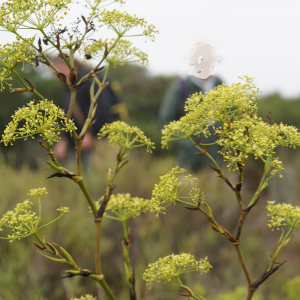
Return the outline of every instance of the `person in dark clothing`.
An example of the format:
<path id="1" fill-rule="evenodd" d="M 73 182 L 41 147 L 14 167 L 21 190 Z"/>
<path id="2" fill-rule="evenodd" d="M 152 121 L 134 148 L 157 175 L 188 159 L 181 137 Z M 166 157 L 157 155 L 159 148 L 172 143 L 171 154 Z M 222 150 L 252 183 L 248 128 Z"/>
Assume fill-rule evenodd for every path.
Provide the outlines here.
<path id="1" fill-rule="evenodd" d="M 109 84 L 107 87 L 103 89 L 97 100 L 98 106 L 94 118 L 95 122 L 94 123 L 84 137 L 81 149 L 82 153 L 82 160 L 88 160 L 97 135 L 104 124 L 113 122 L 119 118 L 118 113 L 112 113 L 112 107 L 117 106 L 120 101 L 111 88 Z M 77 128 L 77 133 L 79 134 L 88 115 L 90 104 L 90 88 L 93 80 L 90 80 L 81 87 L 76 94 L 76 101 L 73 112 L 72 118 Z M 54 153 L 59 160 L 62 160 L 66 158 L 69 146 L 74 148 L 75 144 L 74 141 L 69 134 L 62 134 L 61 140 L 54 146 Z M 87 67 L 75 60 L 75 68 L 78 74 L 77 78 L 80 79 L 90 71 Z M 67 76 L 69 72 L 69 70 L 61 58 L 53 63 L 59 71 Z M 63 93 L 63 106 L 66 112 L 68 111 L 71 91 L 66 87 Z M 102 75 L 98 73 L 97 76 L 100 81 L 103 80 Z M 97 85 L 95 85 L 95 91 L 97 91 Z"/>
<path id="2" fill-rule="evenodd" d="M 201 91 L 204 94 L 222 83 L 221 79 L 216 76 L 211 76 L 206 79 L 202 79 L 192 76 L 188 76 L 187 78 L 178 80 L 169 87 L 166 92 L 159 111 L 159 119 L 163 127 L 171 122 L 178 120 L 185 115 L 184 105 L 187 99 L 190 96 Z M 189 140 L 185 139 L 174 141 L 176 153 L 180 165 L 184 167 L 188 167 L 196 171 L 209 161 L 195 154 L 198 150 L 193 146 Z M 211 155 L 216 158 L 219 148 L 217 145 L 206 147 Z M 214 143 L 215 139 L 213 135 L 207 138 L 200 136 L 205 144 Z"/>

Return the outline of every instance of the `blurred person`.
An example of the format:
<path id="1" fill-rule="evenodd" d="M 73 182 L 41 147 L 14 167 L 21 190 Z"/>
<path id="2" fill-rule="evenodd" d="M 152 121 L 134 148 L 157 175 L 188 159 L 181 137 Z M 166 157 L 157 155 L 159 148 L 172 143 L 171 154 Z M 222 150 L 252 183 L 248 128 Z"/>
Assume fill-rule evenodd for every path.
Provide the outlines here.
<path id="1" fill-rule="evenodd" d="M 184 108 L 186 100 L 192 95 L 201 91 L 203 95 L 211 90 L 215 87 L 223 83 L 219 77 L 215 76 L 211 76 L 206 79 L 202 79 L 192 76 L 188 76 L 187 78 L 178 80 L 169 87 L 166 91 L 159 110 L 159 120 L 162 126 L 168 125 L 170 122 L 178 120 L 186 114 Z M 209 160 L 194 154 L 200 152 L 193 146 L 189 140 L 185 139 L 174 141 L 176 153 L 180 166 L 191 168 L 194 172 L 198 170 L 209 162 Z M 216 158 L 219 147 L 218 145 L 211 145 L 206 147 L 213 158 Z M 216 138 L 212 135 L 207 138 L 201 136 L 202 141 L 206 144 L 214 143 Z"/>
<path id="2" fill-rule="evenodd" d="M 95 123 L 91 126 L 89 130 L 85 135 L 82 144 L 81 150 L 83 165 L 87 165 L 89 161 L 91 152 L 94 146 L 97 135 L 104 124 L 111 123 L 119 118 L 120 112 L 118 108 L 121 104 L 119 99 L 110 86 L 109 84 L 107 87 L 103 89 L 97 100 L 98 106 L 94 117 Z M 81 86 L 76 95 L 76 101 L 73 112 L 72 118 L 77 128 L 77 133 L 79 134 L 88 115 L 90 104 L 90 88 L 93 81 L 91 78 L 88 82 Z M 75 148 L 75 143 L 70 134 L 63 133 L 59 142 L 54 146 L 54 153 L 57 159 L 62 160 L 66 159 L 70 147 Z M 77 73 L 77 78 L 80 79 L 88 73 L 90 72 L 90 68 L 76 60 L 75 61 L 74 66 Z M 69 70 L 63 59 L 59 58 L 53 61 L 54 66 L 62 73 L 69 78 Z M 63 107 L 67 112 L 69 105 L 71 91 L 65 86 L 63 93 Z M 101 82 L 103 80 L 102 75 L 98 73 L 96 75 Z M 97 90 L 97 83 L 95 86 L 95 93 Z"/>

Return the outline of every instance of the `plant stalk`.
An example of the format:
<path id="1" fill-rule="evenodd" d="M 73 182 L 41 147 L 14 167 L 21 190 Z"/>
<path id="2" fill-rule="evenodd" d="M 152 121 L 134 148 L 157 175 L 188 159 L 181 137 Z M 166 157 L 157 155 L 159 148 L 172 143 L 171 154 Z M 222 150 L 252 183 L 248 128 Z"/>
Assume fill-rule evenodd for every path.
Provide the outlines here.
<path id="1" fill-rule="evenodd" d="M 242 267 L 248 282 L 249 287 L 252 283 L 251 275 L 250 274 L 245 261 L 241 250 L 239 242 L 235 243 L 232 243 L 234 246 L 236 250 Z"/>

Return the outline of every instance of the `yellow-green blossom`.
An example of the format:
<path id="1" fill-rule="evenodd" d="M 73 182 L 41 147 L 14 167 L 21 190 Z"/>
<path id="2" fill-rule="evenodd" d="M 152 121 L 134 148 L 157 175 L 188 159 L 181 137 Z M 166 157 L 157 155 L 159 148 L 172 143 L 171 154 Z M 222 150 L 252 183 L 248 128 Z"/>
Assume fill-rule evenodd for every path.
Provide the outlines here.
<path id="1" fill-rule="evenodd" d="M 69 208 L 67 207 L 59 207 L 61 208 L 57 208 L 56 210 L 62 212 L 64 214 L 68 214 L 69 212 Z"/>
<path id="2" fill-rule="evenodd" d="M 31 189 L 29 193 L 27 194 L 31 196 L 37 195 L 38 196 L 45 194 L 48 194 L 46 187 L 42 187 L 44 188 L 39 188 Z"/>
<path id="3" fill-rule="evenodd" d="M 11 228 L 13 234 L 8 235 L 8 239 L 12 242 L 16 239 L 20 239 L 24 237 L 28 236 L 36 232 L 39 221 L 39 217 L 35 215 L 37 214 L 31 211 L 31 206 L 32 208 L 33 203 L 27 200 L 22 203 L 18 203 L 16 207 L 13 211 L 9 211 L 1 218 L 0 223 L 0 228 L 5 226 Z"/>
<path id="4" fill-rule="evenodd" d="M 98 135 L 100 139 L 108 135 L 108 139 L 111 145 L 114 146 L 118 145 L 126 149 L 130 149 L 147 145 L 147 152 L 152 152 L 152 149 L 154 149 L 154 143 L 144 135 L 144 133 L 138 128 L 134 126 L 130 126 L 124 122 L 120 121 L 117 121 L 110 124 L 105 124 L 100 131 Z"/>
<path id="5" fill-rule="evenodd" d="M 111 11 L 105 9 L 98 13 L 98 22 L 102 23 L 112 30 L 117 33 L 119 37 L 123 36 L 134 27 L 142 27 L 143 33 L 137 35 L 143 35 L 150 38 L 152 40 L 154 40 L 154 35 L 158 32 L 153 25 L 147 25 L 147 22 L 142 18 L 140 18 L 135 15 L 131 16 L 131 15 L 125 12 L 121 12 L 115 9 Z"/>
<path id="6" fill-rule="evenodd" d="M 34 52 L 34 48 L 32 47 L 33 39 L 26 39 L 22 40 L 18 39 L 12 43 L 8 43 L 2 46 L 0 43 L 0 66 L 2 66 L 0 69 L 0 91 L 4 90 L 3 82 L 10 86 L 12 85 L 6 82 L 12 80 L 10 76 L 12 71 L 19 63 L 23 63 L 23 68 L 25 62 L 28 63 L 33 64 L 33 58 L 35 57 Z"/>
<path id="7" fill-rule="evenodd" d="M 134 217 L 139 216 L 142 212 L 146 212 L 150 207 L 150 202 L 149 200 L 137 197 L 133 197 L 128 193 L 126 194 L 121 194 L 111 195 L 111 196 L 106 208 L 106 212 L 111 212 L 122 222 L 123 222 L 132 217 Z M 99 209 L 101 203 L 97 202 L 96 205 L 97 209 Z M 105 213 L 105 217 L 110 217 L 110 215 L 106 214 Z"/>
<path id="8" fill-rule="evenodd" d="M 296 127 L 280 124 L 270 124 L 257 115 L 257 94 L 259 91 L 253 83 L 253 79 L 245 77 L 246 83 L 242 85 L 241 83 L 229 85 L 224 84 L 216 87 L 210 92 L 203 96 L 201 92 L 193 95 L 187 100 L 185 107 L 187 114 L 177 121 L 172 122 L 163 129 L 162 147 L 167 147 L 169 141 L 203 135 L 207 137 L 211 135 L 210 128 L 211 126 L 217 139 L 215 143 L 223 147 L 220 151 L 225 161 L 227 161 L 229 170 L 236 170 L 239 164 L 244 165 L 247 160 L 249 155 L 253 155 L 257 159 L 259 158 L 265 162 L 275 153 L 274 149 L 279 146 L 295 147 L 300 144 L 300 134 Z M 273 173 L 282 170 L 281 163 L 277 158 L 271 162 L 270 168 L 273 168 Z M 208 151 L 211 149 L 207 146 Z"/>
<path id="9" fill-rule="evenodd" d="M 8 211 L 4 215 L 0 220 L 0 231 L 3 231 L 3 227 L 11 228 L 12 234 L 8 234 L 6 238 L 0 236 L 0 239 L 7 239 L 13 242 L 14 240 L 24 238 L 38 232 L 40 228 L 44 227 L 50 224 L 59 218 L 64 214 L 67 213 L 64 207 L 63 210 L 57 209 L 63 213 L 57 218 L 44 225 L 40 226 L 40 223 L 42 219 L 41 214 L 41 206 L 40 195 L 47 194 L 46 188 L 38 188 L 36 189 L 31 189 L 29 193 L 32 196 L 37 195 L 39 204 L 38 215 L 32 210 L 33 202 L 26 200 L 22 203 L 18 203 L 14 210 Z"/>
<path id="10" fill-rule="evenodd" d="M 55 24 L 64 18 L 62 16 L 67 14 L 68 6 L 71 2 L 71 0 L 26 0 L 22 1 L 16 0 L 7 0 L 1 5 L 0 10 L 0 27 L 6 30 L 14 32 L 18 29 L 32 28 L 41 30 L 52 24 Z"/>
<path id="11" fill-rule="evenodd" d="M 165 175 L 160 177 L 160 183 L 156 184 L 152 193 L 151 204 L 151 211 L 156 211 L 158 217 L 160 213 L 164 213 L 166 207 L 172 203 L 176 203 L 182 197 L 186 199 L 181 193 L 189 186 L 193 186 L 189 193 L 189 198 L 197 204 L 200 199 L 204 201 L 204 194 L 200 192 L 200 190 L 196 188 L 197 186 L 197 179 L 192 177 L 192 175 L 183 176 L 183 180 L 188 184 L 180 190 L 179 187 L 183 184 L 179 177 L 180 174 L 187 172 L 185 169 L 180 168 L 177 166 Z"/>
<path id="12" fill-rule="evenodd" d="M 170 281 L 174 278 L 178 278 L 182 274 L 195 271 L 199 271 L 201 273 L 207 273 L 212 267 L 206 258 L 199 261 L 197 261 L 193 255 L 186 253 L 182 253 L 174 256 L 174 254 L 159 259 L 157 262 L 149 264 L 143 275 L 143 279 L 148 283 L 146 284 L 151 284 L 155 282 L 165 281 L 166 282 Z"/>
<path id="13" fill-rule="evenodd" d="M 107 39 L 105 40 L 100 39 L 91 44 L 86 45 L 84 49 L 84 53 L 89 54 L 94 58 L 102 59 L 105 53 L 106 45 L 108 50 L 113 46 L 114 46 L 105 59 L 109 64 L 119 65 L 123 65 L 126 63 L 130 63 L 134 62 L 139 63 L 146 65 L 148 64 L 148 55 L 136 48 L 131 45 L 133 45 L 130 41 L 126 40 L 119 40 L 115 46 L 116 38 L 109 41 Z"/>
<path id="14" fill-rule="evenodd" d="M 69 300 L 96 300 L 96 298 L 89 294 L 85 294 L 87 295 L 84 295 L 79 298 L 73 298 Z"/>
<path id="15" fill-rule="evenodd" d="M 60 131 L 70 131 L 77 130 L 72 120 L 66 118 L 63 110 L 55 105 L 52 101 L 43 100 L 36 103 L 32 100 L 28 105 L 18 109 L 12 117 L 13 120 L 8 124 L 2 136 L 2 142 L 6 145 L 10 144 L 17 139 L 30 137 L 34 138 L 34 135 L 38 134 L 41 136 L 50 144 L 59 140 L 59 135 Z"/>
<path id="16" fill-rule="evenodd" d="M 268 201 L 268 205 L 265 209 L 270 212 L 268 215 L 270 218 L 268 225 L 273 231 L 275 227 L 279 231 L 279 227 L 287 225 L 292 227 L 293 228 L 300 228 L 300 207 L 298 206 L 293 206 L 290 204 L 283 203 L 281 204 L 274 205 L 275 201 Z"/>

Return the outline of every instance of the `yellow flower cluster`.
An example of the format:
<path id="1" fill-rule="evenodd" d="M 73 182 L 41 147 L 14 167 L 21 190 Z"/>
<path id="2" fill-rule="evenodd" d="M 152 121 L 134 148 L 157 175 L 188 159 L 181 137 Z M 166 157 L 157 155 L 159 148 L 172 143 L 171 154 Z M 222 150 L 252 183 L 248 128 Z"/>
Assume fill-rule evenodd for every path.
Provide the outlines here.
<path id="1" fill-rule="evenodd" d="M 30 137 L 34 138 L 33 136 L 37 134 L 41 136 L 50 144 L 59 140 L 59 135 L 60 131 L 71 131 L 76 130 L 74 123 L 70 120 L 66 118 L 62 109 L 54 105 L 52 101 L 42 100 L 44 101 L 39 101 L 35 104 L 33 100 L 25 107 L 19 108 L 12 117 L 13 120 L 8 124 L 5 130 L 1 141 L 6 145 L 10 144 L 17 139 Z"/>
<path id="2" fill-rule="evenodd" d="M 176 203 L 184 195 L 179 195 L 190 186 L 194 187 L 190 190 L 189 197 L 184 197 L 185 199 L 188 198 L 197 203 L 200 199 L 204 201 L 204 194 L 200 192 L 200 190 L 196 188 L 197 186 L 197 179 L 191 177 L 193 175 L 183 176 L 183 180 L 188 184 L 179 191 L 179 186 L 183 185 L 178 175 L 188 172 L 184 169 L 180 168 L 177 166 L 165 175 L 160 177 L 160 183 L 156 184 L 152 193 L 152 196 L 150 204 L 151 205 L 150 209 L 157 212 L 157 218 L 159 215 L 159 213 L 165 213 L 166 207 L 172 203 Z"/>
<path id="3" fill-rule="evenodd" d="M 144 135 L 144 134 L 140 129 L 136 127 L 130 126 L 124 122 L 120 121 L 117 121 L 110 124 L 105 124 L 102 128 L 98 134 L 99 138 L 100 139 L 108 135 L 108 139 L 111 145 L 114 146 L 118 145 L 126 149 L 131 149 L 136 147 L 140 147 L 146 145 L 147 147 L 147 152 L 152 152 L 151 148 L 154 149 L 154 143 Z"/>
<path id="4" fill-rule="evenodd" d="M 79 298 L 73 298 L 70 300 L 96 300 L 96 298 L 95 298 L 91 295 L 89 294 L 85 294 L 87 295 L 84 295 Z"/>
<path id="5" fill-rule="evenodd" d="M 67 7 L 71 2 L 71 0 L 8 0 L 2 4 L 0 8 L 0 26 L 8 31 L 14 32 L 18 29 L 34 28 L 35 29 L 43 29 L 52 24 L 59 22 L 67 12 L 68 8 Z"/>
<path id="6" fill-rule="evenodd" d="M 39 221 L 39 219 L 36 215 L 36 213 L 31 211 L 31 206 L 34 204 L 28 200 L 27 200 L 22 203 L 18 203 L 16 207 L 13 211 L 9 211 L 4 215 L 0 221 L 0 228 L 4 226 L 11 228 L 13 234 L 8 235 L 8 239 L 12 242 L 17 239 L 21 240 L 20 239 L 28 236 L 36 232 Z"/>
<path id="7" fill-rule="evenodd" d="M 127 194 L 123 194 L 111 195 L 111 196 L 106 208 L 106 212 L 110 211 L 122 222 L 123 222 L 129 219 L 129 218 L 138 216 L 142 213 L 147 211 L 150 207 L 150 202 L 149 200 L 137 197 L 132 197 L 128 192 Z M 97 202 L 96 205 L 97 209 L 99 209 L 101 203 Z M 109 215 L 105 215 L 108 217 L 109 219 Z"/>
<path id="8" fill-rule="evenodd" d="M 167 147 L 169 141 L 180 139 L 188 138 L 202 134 L 206 137 L 210 135 L 209 127 L 212 126 L 215 134 L 218 138 L 215 142 L 222 147 L 220 152 L 228 163 L 229 170 L 237 170 L 237 163 L 244 165 L 249 155 L 253 155 L 256 159 L 261 158 L 264 162 L 274 154 L 274 149 L 278 146 L 285 146 L 294 147 L 300 144 L 300 135 L 298 131 L 295 127 L 281 124 L 269 124 L 257 116 L 257 97 L 256 95 L 259 91 L 253 83 L 253 79 L 245 77 L 246 83 L 242 85 L 241 83 L 231 85 L 231 86 L 224 84 L 215 88 L 204 96 L 201 93 L 192 95 L 187 101 L 185 108 L 187 114 L 177 121 L 172 122 L 163 129 L 162 147 Z M 274 172 L 282 170 L 281 163 L 277 158 L 271 162 L 271 166 L 276 169 Z M 221 126 L 214 125 L 218 122 Z"/>
<path id="9" fill-rule="evenodd" d="M 39 225 L 42 219 L 41 214 L 41 202 L 39 197 L 38 204 L 39 202 L 39 215 L 37 216 L 35 212 L 31 210 L 33 203 L 27 200 L 22 203 L 18 203 L 16 207 L 12 211 L 8 211 L 0 220 L 0 231 L 3 231 L 2 227 L 7 227 L 12 230 L 12 234 L 6 238 L 0 237 L 0 239 L 8 239 L 12 242 L 17 239 L 21 239 L 36 233 L 39 229 L 48 225 L 55 221 L 59 218 L 64 214 L 68 213 L 69 209 L 66 207 L 62 207 L 57 210 L 63 213 L 57 218 L 44 225 L 40 226 Z M 46 188 L 42 188 L 31 189 L 28 195 L 33 196 L 39 196 L 46 194 L 48 194 Z"/>
<path id="10" fill-rule="evenodd" d="M 206 258 L 199 261 L 197 261 L 193 255 L 186 253 L 180 253 L 182 254 L 175 255 L 173 254 L 163 258 L 160 258 L 157 262 L 149 264 L 143 275 L 143 279 L 149 284 L 156 282 L 164 281 L 167 282 L 174 278 L 178 278 L 182 274 L 195 271 L 199 271 L 201 274 L 209 272 L 212 267 Z"/>
<path id="11" fill-rule="evenodd" d="M 155 26 L 151 25 L 147 25 L 147 22 L 142 18 L 137 17 L 136 15 L 132 16 L 125 12 L 121 12 L 115 9 L 111 11 L 104 9 L 103 11 L 99 12 L 99 16 L 98 21 L 104 24 L 109 28 L 118 34 L 119 38 L 123 36 L 134 27 L 139 27 L 139 26 L 143 28 L 143 34 L 138 35 L 143 35 L 150 38 L 151 40 L 155 39 L 154 35 L 159 32 L 155 28 Z"/>
<path id="12" fill-rule="evenodd" d="M 2 46 L 0 43 L 0 64 L 3 68 L 0 68 L 0 92 L 4 89 L 3 83 L 10 85 L 6 82 L 13 79 L 10 76 L 11 72 L 19 63 L 23 63 L 23 68 L 25 62 L 33 64 L 33 60 L 35 56 L 34 53 L 34 49 L 32 46 L 34 39 L 26 39 L 22 40 L 18 39 L 12 43 L 8 43 Z"/>
<path id="13" fill-rule="evenodd" d="M 276 227 L 278 231 L 281 225 L 282 226 L 288 225 L 292 227 L 293 228 L 300 228 L 300 207 L 298 206 L 293 206 L 290 204 L 283 203 L 281 204 L 274 205 L 275 201 L 268 201 L 268 205 L 265 209 L 271 213 L 267 215 L 272 218 L 269 221 L 268 225 L 273 231 Z"/>
<path id="14" fill-rule="evenodd" d="M 69 212 L 69 208 L 67 207 L 61 207 L 55 210 L 62 212 L 64 214 L 68 214 Z"/>
<path id="15" fill-rule="evenodd" d="M 33 196 L 35 195 L 38 196 L 45 194 L 48 194 L 46 187 L 42 187 L 44 188 L 39 188 L 31 189 L 29 193 L 28 194 L 28 195 Z"/>
<path id="16" fill-rule="evenodd" d="M 136 48 L 131 45 L 133 45 L 130 41 L 126 40 L 119 40 L 115 46 L 116 38 L 109 41 L 100 39 L 91 44 L 85 45 L 84 52 L 91 55 L 94 58 L 98 58 L 102 59 L 104 56 L 106 43 L 109 50 L 113 45 L 113 47 L 105 59 L 109 64 L 119 65 L 123 65 L 126 63 L 133 63 L 131 62 L 140 63 L 143 65 L 148 65 L 148 55 Z"/>

